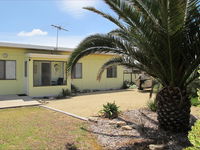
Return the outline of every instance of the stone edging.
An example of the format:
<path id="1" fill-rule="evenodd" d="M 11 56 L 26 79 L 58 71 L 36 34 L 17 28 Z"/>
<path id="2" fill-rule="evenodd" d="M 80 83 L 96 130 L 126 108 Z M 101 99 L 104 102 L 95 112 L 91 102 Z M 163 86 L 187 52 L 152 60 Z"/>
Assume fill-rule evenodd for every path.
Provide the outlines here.
<path id="1" fill-rule="evenodd" d="M 41 107 L 55 111 L 62 113 L 75 118 L 85 121 L 88 121 L 88 118 L 83 117 L 70 113 L 60 110 L 50 107 L 42 105 L 39 106 Z"/>

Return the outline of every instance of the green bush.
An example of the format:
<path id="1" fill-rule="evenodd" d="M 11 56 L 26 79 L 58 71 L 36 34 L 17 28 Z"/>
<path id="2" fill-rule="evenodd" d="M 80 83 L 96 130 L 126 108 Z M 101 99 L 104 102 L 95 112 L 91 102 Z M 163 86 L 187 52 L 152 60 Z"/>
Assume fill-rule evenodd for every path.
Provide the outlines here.
<path id="1" fill-rule="evenodd" d="M 199 78 L 195 79 L 194 81 L 190 83 L 188 87 L 188 91 L 191 97 L 198 97 L 198 91 L 200 91 L 200 89 L 198 89 L 200 86 L 200 70 L 198 71 L 199 75 Z"/>
<path id="2" fill-rule="evenodd" d="M 57 97 L 57 99 L 67 98 L 65 97 L 70 96 L 71 96 L 71 92 L 67 89 L 62 89 L 61 95 L 60 93 Z"/>
<path id="3" fill-rule="evenodd" d="M 157 105 L 155 100 L 150 100 L 147 102 L 147 106 L 151 111 L 156 112 L 157 108 Z"/>
<path id="4" fill-rule="evenodd" d="M 71 92 L 73 93 L 77 93 L 81 91 L 75 86 L 75 85 L 71 84 Z"/>
<path id="5" fill-rule="evenodd" d="M 132 82 L 125 80 L 123 83 L 122 87 L 120 88 L 123 89 L 134 88 L 138 88 L 137 87 L 134 82 Z"/>
<path id="6" fill-rule="evenodd" d="M 184 150 L 199 150 L 200 148 L 200 120 L 199 120 L 197 121 L 196 122 L 194 126 L 193 126 L 191 131 L 189 132 L 188 136 L 189 140 L 193 146 L 194 147 L 189 147 Z"/>
<path id="7" fill-rule="evenodd" d="M 108 102 L 107 104 L 103 105 L 103 109 L 99 112 L 101 113 L 103 117 L 111 119 L 116 118 L 117 118 L 120 112 L 119 110 L 119 106 L 116 105 L 115 102 L 111 103 Z"/>
<path id="8" fill-rule="evenodd" d="M 137 85 L 134 84 L 130 86 L 129 89 L 137 89 L 138 88 Z"/>
<path id="9" fill-rule="evenodd" d="M 192 99 L 191 97 L 191 102 L 192 106 L 196 106 L 200 105 L 200 99 L 199 101 L 198 97 L 193 97 Z"/>

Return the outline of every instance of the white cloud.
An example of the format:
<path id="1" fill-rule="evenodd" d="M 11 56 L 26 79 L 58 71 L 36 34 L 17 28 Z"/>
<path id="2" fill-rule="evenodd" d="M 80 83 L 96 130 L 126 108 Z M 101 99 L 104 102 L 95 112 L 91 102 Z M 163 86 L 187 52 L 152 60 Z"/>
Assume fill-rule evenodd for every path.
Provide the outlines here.
<path id="1" fill-rule="evenodd" d="M 30 32 L 28 32 L 22 31 L 17 34 L 17 35 L 21 37 L 30 37 L 35 36 L 46 35 L 49 33 L 44 31 L 43 31 L 40 29 L 34 29 Z"/>
<path id="2" fill-rule="evenodd" d="M 97 6 L 99 1 L 100 0 L 61 0 L 61 2 L 59 4 L 61 9 L 66 12 L 69 13 L 75 17 L 79 17 L 78 18 L 83 16 L 85 14 L 86 10 L 83 9 L 83 7 L 92 6 Z"/>
<path id="3" fill-rule="evenodd" d="M 27 38 L 28 37 L 20 37 L 13 34 L 8 34 L 8 33 L 6 34 L 0 34 L 0 41 L 3 42 L 19 43 L 24 44 L 42 45 L 45 46 L 56 46 L 56 36 L 44 36 L 46 37 L 40 36 L 35 36 Z M 69 36 L 59 36 L 58 45 L 60 47 L 64 47 L 73 48 L 77 47 L 77 45 L 87 36 L 83 35 L 73 35 Z"/>

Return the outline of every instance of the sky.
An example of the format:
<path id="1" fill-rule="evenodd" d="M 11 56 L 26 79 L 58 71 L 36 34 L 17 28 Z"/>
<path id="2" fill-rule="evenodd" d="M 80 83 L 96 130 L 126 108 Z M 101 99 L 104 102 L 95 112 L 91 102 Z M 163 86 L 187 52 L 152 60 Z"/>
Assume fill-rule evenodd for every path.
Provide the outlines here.
<path id="1" fill-rule="evenodd" d="M 103 1 L 104 0 L 0 0 L 0 16 L 1 20 L 0 27 L 0 42 L 6 42 L 26 44 L 42 45 L 51 46 L 56 46 L 56 29 L 51 26 L 52 24 L 59 25 L 68 30 L 68 32 L 64 31 L 59 31 L 59 39 L 58 46 L 61 47 L 75 48 L 83 39 L 90 35 L 97 33 L 106 33 L 116 28 L 116 26 L 107 20 L 100 16 L 92 12 L 82 9 L 82 8 L 87 6 L 91 6 L 108 13 L 111 14 L 113 13 Z"/>

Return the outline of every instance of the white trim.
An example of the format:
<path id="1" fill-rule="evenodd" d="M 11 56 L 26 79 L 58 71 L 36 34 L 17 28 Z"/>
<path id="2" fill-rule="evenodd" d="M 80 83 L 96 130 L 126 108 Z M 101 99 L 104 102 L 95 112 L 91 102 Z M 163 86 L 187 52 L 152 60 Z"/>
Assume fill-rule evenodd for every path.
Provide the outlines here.
<path id="1" fill-rule="evenodd" d="M 47 54 L 43 54 L 33 53 L 29 53 L 25 55 L 29 56 L 27 57 L 34 58 L 48 58 L 61 59 L 65 59 L 69 58 L 69 55 L 61 55 Z"/>
<path id="2" fill-rule="evenodd" d="M 29 49 L 30 51 L 30 49 L 37 50 L 43 50 L 57 52 L 55 51 L 68 52 L 72 53 L 73 52 L 75 48 L 69 48 L 59 47 L 56 49 L 55 47 L 51 46 L 44 46 L 38 45 L 24 44 L 12 43 L 4 42 L 0 42 L 0 48 L 2 47 L 17 48 Z M 116 55 L 112 53 L 102 53 L 98 54 L 97 52 L 98 55 Z"/>
<path id="3" fill-rule="evenodd" d="M 64 51 L 71 52 L 75 49 L 71 48 L 58 47 L 57 50 L 55 47 L 49 46 L 34 45 L 28 44 L 24 44 L 12 43 L 4 42 L 0 42 L 0 47 L 4 47 L 19 48 L 32 49 L 45 50 Z"/>

